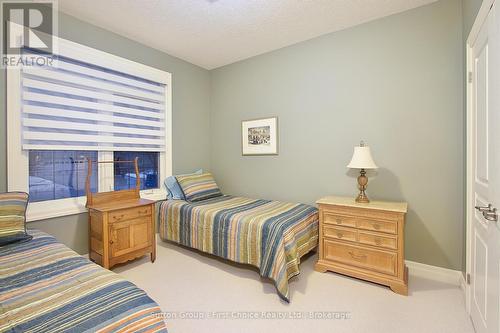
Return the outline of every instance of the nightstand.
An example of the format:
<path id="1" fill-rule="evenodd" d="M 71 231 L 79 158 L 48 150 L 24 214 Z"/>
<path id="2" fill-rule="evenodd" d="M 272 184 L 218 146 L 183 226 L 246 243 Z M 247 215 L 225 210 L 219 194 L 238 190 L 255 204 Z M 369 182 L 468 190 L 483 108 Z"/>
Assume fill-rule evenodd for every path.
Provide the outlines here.
<path id="1" fill-rule="evenodd" d="M 405 215 L 407 211 L 407 203 L 372 201 L 368 203 L 356 203 L 354 198 L 332 196 L 323 198 L 317 201 L 319 208 L 320 223 L 319 236 L 319 259 L 314 269 L 321 272 L 331 271 L 343 274 L 388 286 L 397 294 L 408 295 L 408 271 L 404 261 L 404 233 Z"/>
<path id="2" fill-rule="evenodd" d="M 140 175 L 138 165 L 138 156 L 132 161 L 93 161 L 87 158 L 87 166 L 86 191 L 87 201 L 86 205 L 89 213 L 88 233 L 89 245 L 89 256 L 91 260 L 108 269 L 115 265 L 140 257 L 146 254 L 150 254 L 152 263 L 156 260 L 155 200 L 141 199 L 140 194 Z M 92 164 L 124 164 L 126 163 L 134 163 L 136 185 L 134 189 L 127 189 L 107 192 L 95 193 L 91 192 Z"/>
<path id="3" fill-rule="evenodd" d="M 152 263 L 155 261 L 156 253 L 155 230 L 155 201 L 138 198 L 137 199 L 119 200 L 116 201 L 112 200 L 89 205 L 89 256 L 91 260 L 108 269 L 117 264 L 125 262 L 142 256 L 146 254 L 150 254 Z"/>

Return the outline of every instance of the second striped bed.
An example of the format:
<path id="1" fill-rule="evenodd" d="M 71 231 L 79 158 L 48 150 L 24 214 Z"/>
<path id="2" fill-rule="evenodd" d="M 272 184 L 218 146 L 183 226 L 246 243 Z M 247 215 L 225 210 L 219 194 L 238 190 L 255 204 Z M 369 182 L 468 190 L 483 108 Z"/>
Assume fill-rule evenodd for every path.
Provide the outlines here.
<path id="1" fill-rule="evenodd" d="M 318 209 L 308 205 L 267 200 L 259 200 L 240 197 L 224 196 L 215 198 L 193 203 L 179 200 L 173 200 L 163 201 L 159 207 L 160 235 L 162 239 L 176 242 L 235 262 L 252 265 L 259 268 L 261 276 L 271 279 L 275 284 L 279 295 L 289 302 L 289 291 L 288 280 L 299 273 L 299 265 L 301 257 L 317 246 L 318 240 Z"/>

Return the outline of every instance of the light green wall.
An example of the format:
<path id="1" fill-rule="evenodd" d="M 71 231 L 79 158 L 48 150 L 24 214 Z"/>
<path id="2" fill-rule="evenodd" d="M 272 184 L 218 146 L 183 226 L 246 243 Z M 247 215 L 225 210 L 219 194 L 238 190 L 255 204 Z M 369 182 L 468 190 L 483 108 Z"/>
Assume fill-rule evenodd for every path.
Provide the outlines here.
<path id="1" fill-rule="evenodd" d="M 463 16 L 463 32 L 464 42 L 466 40 L 474 22 L 482 3 L 482 0 L 462 0 Z"/>
<path id="2" fill-rule="evenodd" d="M 173 96 L 173 170 L 177 173 L 188 172 L 199 168 L 210 169 L 209 145 L 210 141 L 209 123 L 210 75 L 208 71 L 196 66 L 118 35 L 81 21 L 73 17 L 61 13 L 59 19 L 59 31 L 61 37 L 138 62 L 167 71 L 172 73 Z M 43 230 L 55 236 L 61 241 L 80 253 L 87 253 L 87 222 L 85 214 L 77 215 L 29 223 L 28 227 Z M 0 149 L 0 192 L 6 190 L 6 130 L 5 126 L 6 112 L 6 101 L 5 72 L 3 69 L 0 74 L 0 115 L 0 135 L 2 143 Z"/>
<path id="3" fill-rule="evenodd" d="M 406 200 L 409 204 L 406 233 L 406 257 L 410 260 L 455 269 L 462 269 L 464 218 L 463 213 L 464 195 L 463 170 L 464 164 L 462 4 L 456 0 L 442 0 L 436 3 L 311 40 L 211 71 L 211 166 L 217 180 L 225 193 L 311 203 L 323 196 L 332 194 L 354 196 L 356 192 L 356 174 L 347 170 L 353 147 L 362 139 L 367 141 L 380 168 L 376 173 L 370 172 L 369 195 L 373 199 Z M 280 156 L 241 157 L 240 120 L 272 116 L 279 116 Z"/>

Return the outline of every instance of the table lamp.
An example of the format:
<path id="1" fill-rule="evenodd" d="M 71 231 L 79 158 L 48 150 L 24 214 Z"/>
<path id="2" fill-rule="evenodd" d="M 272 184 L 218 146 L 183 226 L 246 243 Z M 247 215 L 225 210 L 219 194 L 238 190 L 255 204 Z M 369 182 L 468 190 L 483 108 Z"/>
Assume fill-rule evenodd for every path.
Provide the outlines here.
<path id="1" fill-rule="evenodd" d="M 365 169 L 376 169 L 377 166 L 373 160 L 370 149 L 362 140 L 359 146 L 354 147 L 354 151 L 351 162 L 346 167 L 354 169 L 360 169 L 360 175 L 357 179 L 359 186 L 360 191 L 355 201 L 359 203 L 367 203 L 370 202 L 365 192 L 367 186 L 368 180 Z"/>

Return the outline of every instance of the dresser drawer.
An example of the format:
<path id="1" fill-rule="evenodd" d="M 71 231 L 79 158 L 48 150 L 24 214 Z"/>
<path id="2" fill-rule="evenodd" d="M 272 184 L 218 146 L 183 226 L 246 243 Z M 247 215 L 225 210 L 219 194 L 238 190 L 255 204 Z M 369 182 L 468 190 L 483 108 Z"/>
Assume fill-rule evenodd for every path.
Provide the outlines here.
<path id="1" fill-rule="evenodd" d="M 392 249 L 397 249 L 397 237 L 395 236 L 382 235 L 378 234 L 361 231 L 358 231 L 358 237 L 359 243 L 370 245 L 387 248 Z"/>
<path id="2" fill-rule="evenodd" d="M 135 219 L 140 217 L 151 216 L 152 212 L 151 206 L 150 205 L 148 206 L 142 206 L 126 209 L 114 211 L 109 213 L 109 223 L 120 222 L 128 220 Z"/>
<path id="3" fill-rule="evenodd" d="M 395 234 L 397 234 L 397 222 L 389 221 L 385 221 L 360 218 L 356 220 L 356 227 L 360 229 L 369 230 L 388 233 Z"/>
<path id="4" fill-rule="evenodd" d="M 323 252 L 324 259 L 341 263 L 346 265 L 355 266 L 365 269 L 395 276 L 397 272 L 396 266 L 397 262 L 397 254 L 393 252 L 371 249 L 359 246 L 356 246 L 325 239 L 323 242 Z"/>
<path id="5" fill-rule="evenodd" d="M 349 241 L 353 241 L 353 242 L 357 241 L 357 231 L 356 229 L 352 229 L 340 227 L 337 227 L 325 225 L 323 228 L 323 235 L 326 237 L 344 240 Z"/>
<path id="6" fill-rule="evenodd" d="M 355 218 L 351 217 L 341 216 L 330 213 L 328 211 L 324 211 L 323 214 L 323 222 L 326 224 L 330 224 L 339 226 L 354 227 L 356 226 L 356 222 Z"/>

